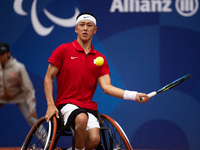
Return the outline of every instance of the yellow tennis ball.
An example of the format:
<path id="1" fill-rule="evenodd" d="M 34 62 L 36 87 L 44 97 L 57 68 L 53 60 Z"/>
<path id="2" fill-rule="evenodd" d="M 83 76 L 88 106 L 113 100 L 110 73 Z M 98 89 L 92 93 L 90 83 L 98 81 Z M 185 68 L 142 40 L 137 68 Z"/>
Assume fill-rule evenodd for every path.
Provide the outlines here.
<path id="1" fill-rule="evenodd" d="M 103 57 L 97 57 L 95 60 L 95 62 L 97 66 L 101 66 L 104 62 L 104 61 Z"/>

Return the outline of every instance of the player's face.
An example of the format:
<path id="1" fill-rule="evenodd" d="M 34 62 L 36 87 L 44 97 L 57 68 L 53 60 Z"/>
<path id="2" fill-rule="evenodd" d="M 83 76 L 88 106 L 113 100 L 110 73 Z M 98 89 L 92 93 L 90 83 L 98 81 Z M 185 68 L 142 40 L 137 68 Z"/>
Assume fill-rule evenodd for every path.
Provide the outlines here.
<path id="1" fill-rule="evenodd" d="M 94 33 L 95 34 L 97 30 L 97 28 L 93 22 L 88 20 L 83 20 L 79 22 L 75 28 L 75 32 L 78 34 L 78 38 L 79 38 L 83 41 L 87 41 L 91 39 L 92 39 Z"/>

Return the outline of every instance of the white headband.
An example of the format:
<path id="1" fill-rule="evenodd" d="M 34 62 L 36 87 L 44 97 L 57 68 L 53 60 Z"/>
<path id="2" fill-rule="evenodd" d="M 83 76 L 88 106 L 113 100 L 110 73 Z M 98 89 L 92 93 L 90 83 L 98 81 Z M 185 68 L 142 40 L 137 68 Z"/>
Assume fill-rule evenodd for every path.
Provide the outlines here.
<path id="1" fill-rule="evenodd" d="M 95 25 L 96 27 L 96 19 L 92 16 L 88 14 L 83 14 L 85 15 L 81 15 L 76 21 L 76 26 L 78 23 L 79 22 L 83 20 L 88 20 L 92 21 Z"/>

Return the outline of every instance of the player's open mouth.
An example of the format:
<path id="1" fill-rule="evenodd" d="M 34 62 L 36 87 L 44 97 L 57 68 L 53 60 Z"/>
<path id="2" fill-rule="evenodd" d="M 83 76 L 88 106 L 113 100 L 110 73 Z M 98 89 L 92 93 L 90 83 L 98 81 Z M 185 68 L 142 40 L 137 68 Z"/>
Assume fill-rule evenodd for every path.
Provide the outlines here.
<path id="1" fill-rule="evenodd" d="M 86 33 L 81 34 L 84 36 L 85 36 L 89 35 Z"/>

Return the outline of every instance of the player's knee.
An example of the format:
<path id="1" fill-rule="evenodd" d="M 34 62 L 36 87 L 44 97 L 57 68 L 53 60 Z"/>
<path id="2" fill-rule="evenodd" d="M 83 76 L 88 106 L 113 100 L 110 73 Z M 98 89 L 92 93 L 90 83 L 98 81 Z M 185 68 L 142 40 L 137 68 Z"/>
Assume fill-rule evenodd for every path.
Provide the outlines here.
<path id="1" fill-rule="evenodd" d="M 75 130 L 84 130 L 84 132 L 87 126 L 88 117 L 85 113 L 81 113 L 78 115 L 77 116 L 75 120 Z"/>

